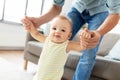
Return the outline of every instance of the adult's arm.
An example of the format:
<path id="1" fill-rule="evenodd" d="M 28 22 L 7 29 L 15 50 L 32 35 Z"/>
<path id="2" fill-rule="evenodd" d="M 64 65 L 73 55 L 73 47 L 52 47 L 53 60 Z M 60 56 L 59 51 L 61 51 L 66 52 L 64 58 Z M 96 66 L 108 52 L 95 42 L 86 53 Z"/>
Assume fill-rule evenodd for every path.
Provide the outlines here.
<path id="1" fill-rule="evenodd" d="M 62 6 L 64 5 L 65 1 L 66 0 L 53 0 L 53 4 L 52 7 L 48 10 L 49 11 L 39 17 L 38 20 L 37 24 L 38 22 L 38 26 L 39 26 L 50 21 L 55 17 L 60 14 L 62 10 Z"/>
<path id="2" fill-rule="evenodd" d="M 37 17 L 25 17 L 30 20 L 31 20 L 35 27 L 37 28 L 41 25 L 50 21 L 52 20 L 50 19 L 52 19 L 58 15 L 59 15 L 62 9 L 62 7 L 64 4 L 65 0 L 53 0 L 53 4 L 49 10 L 47 10 L 49 11 L 39 17 L 35 18 Z"/>
<path id="3" fill-rule="evenodd" d="M 49 22 L 50 21 L 55 17 L 60 14 L 61 10 L 62 10 L 62 6 L 56 5 L 52 5 L 52 7 L 48 10 L 49 11 L 39 17 L 27 17 L 29 16 L 25 17 L 30 20 L 31 22 L 32 20 L 32 22 L 36 28 L 37 28 L 43 24 Z"/>
<path id="4" fill-rule="evenodd" d="M 104 22 L 98 29 L 97 31 L 101 34 L 99 35 L 104 35 L 105 34 L 114 28 L 117 24 L 120 18 L 120 0 L 108 0 L 107 2 L 109 9 L 109 15 Z"/>
<path id="5" fill-rule="evenodd" d="M 92 35 L 93 36 L 89 39 L 87 39 L 81 36 L 80 37 L 83 44 L 83 46 L 85 46 L 87 48 L 92 48 L 96 47 L 96 44 L 97 46 L 101 37 L 102 36 L 111 30 L 118 24 L 120 17 L 120 0 L 108 0 L 109 11 L 109 15 L 108 16 L 101 26 L 96 30 L 94 31 L 90 31 Z"/>
<path id="6" fill-rule="evenodd" d="M 84 46 L 89 49 L 89 48 L 93 48 L 97 46 L 101 37 L 102 36 L 114 28 L 117 24 L 119 22 L 120 16 L 119 14 L 109 14 L 109 15 L 102 25 L 101 25 L 99 29 L 98 27 L 98 29 L 93 31 L 89 31 L 89 33 L 93 34 L 92 35 L 90 39 L 84 38 L 81 36 L 80 37 L 81 41 L 83 45 Z"/>

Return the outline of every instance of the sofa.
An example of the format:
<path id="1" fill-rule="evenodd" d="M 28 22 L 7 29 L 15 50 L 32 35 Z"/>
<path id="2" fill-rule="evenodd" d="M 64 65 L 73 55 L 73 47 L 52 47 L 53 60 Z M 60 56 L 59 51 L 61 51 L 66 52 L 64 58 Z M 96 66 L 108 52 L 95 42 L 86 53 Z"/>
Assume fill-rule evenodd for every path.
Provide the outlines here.
<path id="1" fill-rule="evenodd" d="M 120 76 L 119 75 L 120 71 L 119 67 L 120 69 L 120 63 L 119 59 L 110 58 L 108 55 L 113 48 L 115 44 L 119 41 L 120 37 L 120 34 L 112 33 L 107 33 L 103 38 L 101 43 L 96 57 L 96 61 L 93 69 L 92 72 L 90 79 L 91 80 L 120 80 Z M 28 60 L 29 61 L 36 64 L 38 63 L 39 57 L 40 55 L 44 44 L 37 41 L 31 37 L 29 33 L 27 33 L 26 42 L 24 52 L 24 58 L 25 62 L 24 65 L 24 69 L 27 69 Z M 77 64 L 80 58 L 80 57 L 82 54 L 81 52 L 71 51 L 70 50 L 69 55 L 67 61 L 65 65 L 64 70 L 65 70 L 63 75 L 62 80 L 72 80 L 72 78 L 76 69 Z M 79 34 L 77 34 L 74 39 L 75 40 L 79 40 Z M 44 32 L 40 31 L 41 32 L 44 34 Z"/>

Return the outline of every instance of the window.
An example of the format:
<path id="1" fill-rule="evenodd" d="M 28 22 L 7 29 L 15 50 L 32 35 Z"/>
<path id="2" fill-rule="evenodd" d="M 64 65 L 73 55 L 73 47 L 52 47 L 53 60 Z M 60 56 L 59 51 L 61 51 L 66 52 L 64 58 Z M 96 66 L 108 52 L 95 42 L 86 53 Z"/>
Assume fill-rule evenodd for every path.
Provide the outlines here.
<path id="1" fill-rule="evenodd" d="M 23 50 L 25 45 L 26 33 L 26 31 L 22 25 L 11 24 L 6 24 L 8 22 L 16 23 L 20 23 L 21 24 L 21 20 L 25 15 L 32 16 L 40 16 L 40 15 L 42 11 L 42 5 L 44 4 L 42 4 L 44 0 L 0 0 L 0 37 L 1 35 L 0 44 L 0 49 L 5 50 L 3 49 L 12 50 L 10 49 L 17 50 L 21 50 L 21 49 Z M 1 22 L 4 21 L 5 21 L 5 25 L 4 23 Z"/>
<path id="2" fill-rule="evenodd" d="M 44 0 L 0 0 L 0 20 L 13 22 L 17 23 L 21 23 L 21 19 L 26 15 L 31 16 L 35 16 L 33 17 L 37 16 L 40 16 L 42 9 L 41 11 L 42 7 L 43 4 L 42 4 Z"/>
<path id="3" fill-rule="evenodd" d="M 44 0 L 44 4 L 43 11 L 42 10 L 43 14 L 47 12 L 52 5 L 52 1 L 54 0 Z"/>
<path id="4" fill-rule="evenodd" d="M 20 23 L 21 17 L 22 19 L 25 13 L 25 0 L 6 0 L 5 5 L 4 16 L 4 20 L 9 21 L 16 22 Z"/>
<path id="5" fill-rule="evenodd" d="M 3 13 L 4 1 L 5 0 L 0 0 L 0 20 L 2 20 Z"/>
<path id="6" fill-rule="evenodd" d="M 26 15 L 34 17 L 39 16 L 40 16 L 41 12 L 42 2 L 43 1 L 45 0 L 28 0 L 27 11 Z"/>

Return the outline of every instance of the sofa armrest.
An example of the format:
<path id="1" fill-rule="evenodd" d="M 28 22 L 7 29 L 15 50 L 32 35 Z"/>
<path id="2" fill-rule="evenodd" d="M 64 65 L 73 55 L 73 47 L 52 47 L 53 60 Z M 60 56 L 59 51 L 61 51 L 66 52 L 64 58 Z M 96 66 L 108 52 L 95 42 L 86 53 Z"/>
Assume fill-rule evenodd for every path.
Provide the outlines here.
<path id="1" fill-rule="evenodd" d="M 27 32 L 25 45 L 26 46 L 29 41 L 38 41 L 36 40 L 31 36 L 29 32 Z M 43 34 L 43 31 L 40 30 L 39 32 Z"/>
<path id="2" fill-rule="evenodd" d="M 105 34 L 100 44 L 99 50 L 98 51 L 98 55 L 102 56 L 106 56 L 115 44 L 120 38 L 120 34 L 118 33 L 109 33 Z M 112 42 L 111 43 L 111 41 L 112 41 Z"/>
<path id="3" fill-rule="evenodd" d="M 68 58 L 66 62 L 65 67 L 69 68 L 73 70 L 75 70 L 81 55 L 83 54 L 80 52 L 74 51 L 70 51 L 69 54 Z"/>
<path id="4" fill-rule="evenodd" d="M 29 34 L 31 33 L 27 32 L 26 41 L 26 42 L 36 40 Z"/>
<path id="5" fill-rule="evenodd" d="M 119 74 L 120 72 L 120 68 L 119 70 L 120 66 L 120 61 L 115 60 L 111 59 L 108 59 L 104 57 L 97 56 L 94 68 L 93 67 L 92 75 L 94 76 L 101 77 L 108 80 L 119 80 L 120 78 Z"/>

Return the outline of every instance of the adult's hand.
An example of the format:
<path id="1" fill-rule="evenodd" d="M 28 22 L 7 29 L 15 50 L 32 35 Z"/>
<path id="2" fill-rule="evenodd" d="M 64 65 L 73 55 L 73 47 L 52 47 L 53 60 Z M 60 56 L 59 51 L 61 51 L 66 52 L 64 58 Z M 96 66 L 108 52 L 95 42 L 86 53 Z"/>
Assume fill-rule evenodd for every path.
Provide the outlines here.
<path id="1" fill-rule="evenodd" d="M 89 31 L 90 35 L 91 33 L 91 38 L 85 38 L 84 36 L 80 35 L 80 39 L 82 46 L 87 48 L 88 49 L 93 48 L 97 46 L 101 37 L 101 36 L 98 31 Z"/>
<path id="2" fill-rule="evenodd" d="M 39 16 L 38 18 L 36 17 L 31 17 L 25 16 L 25 19 L 27 19 L 31 21 L 35 27 L 36 28 L 38 28 L 41 24 L 40 23 Z"/>

